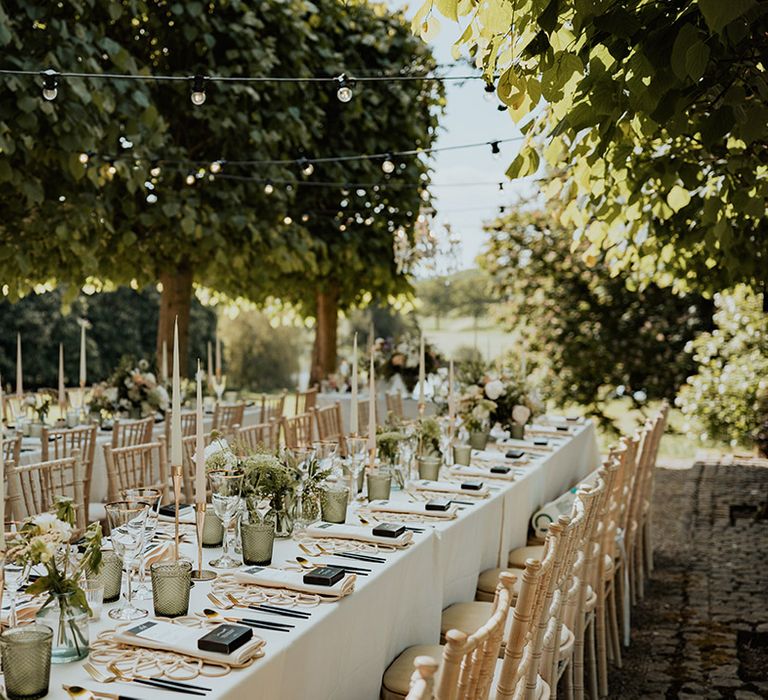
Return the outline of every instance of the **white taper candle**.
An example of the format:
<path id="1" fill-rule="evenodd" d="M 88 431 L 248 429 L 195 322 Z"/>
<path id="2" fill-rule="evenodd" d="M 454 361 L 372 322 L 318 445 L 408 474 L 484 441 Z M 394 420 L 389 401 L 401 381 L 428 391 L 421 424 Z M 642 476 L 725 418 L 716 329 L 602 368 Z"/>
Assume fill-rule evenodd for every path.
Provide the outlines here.
<path id="1" fill-rule="evenodd" d="M 179 361 L 178 318 L 176 318 L 174 326 L 172 381 L 172 405 L 171 428 L 170 441 L 171 439 L 171 466 L 182 466 L 181 406 L 180 372 Z"/>
<path id="2" fill-rule="evenodd" d="M 357 435 L 359 428 L 358 403 L 358 337 L 356 332 L 354 336 L 353 347 L 352 372 L 350 418 L 350 434 Z"/>

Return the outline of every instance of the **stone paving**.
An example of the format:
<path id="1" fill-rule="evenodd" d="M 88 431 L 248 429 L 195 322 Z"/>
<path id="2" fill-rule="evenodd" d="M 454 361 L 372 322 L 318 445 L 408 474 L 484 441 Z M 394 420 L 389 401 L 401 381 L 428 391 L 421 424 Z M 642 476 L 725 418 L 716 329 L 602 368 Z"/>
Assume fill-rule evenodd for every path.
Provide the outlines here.
<path id="1" fill-rule="evenodd" d="M 689 469 L 657 469 L 654 499 L 655 570 L 644 599 L 633 610 L 631 647 L 625 651 L 623 668 L 612 671 L 610 680 L 611 698 L 729 698 L 740 700 L 768 697 L 768 522 L 739 516 L 731 523 L 731 506 L 739 503 L 755 506 L 768 496 L 768 467 L 764 464 L 697 464 Z"/>

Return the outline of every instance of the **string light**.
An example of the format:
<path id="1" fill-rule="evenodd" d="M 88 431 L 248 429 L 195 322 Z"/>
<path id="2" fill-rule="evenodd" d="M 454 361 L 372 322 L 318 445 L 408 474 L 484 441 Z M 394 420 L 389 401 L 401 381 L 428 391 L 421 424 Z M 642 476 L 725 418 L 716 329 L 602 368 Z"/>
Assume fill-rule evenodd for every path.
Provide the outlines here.
<path id="1" fill-rule="evenodd" d="M 288 225 L 292 224 L 293 221 L 291 217 L 287 215 L 286 215 L 283 220 L 284 225 Z"/>
<path id="2" fill-rule="evenodd" d="M 491 83 L 486 83 L 484 90 L 484 99 L 486 102 L 490 102 L 494 101 L 495 95 L 495 86 Z"/>
<path id="3" fill-rule="evenodd" d="M 501 154 L 500 147 L 500 141 L 495 141 L 490 143 L 491 147 L 491 152 L 493 157 L 498 160 Z"/>
<path id="4" fill-rule="evenodd" d="M 198 74 L 193 77 L 192 82 L 191 100 L 193 105 L 200 106 L 204 104 L 206 100 L 206 96 L 204 84 L 205 79 L 203 75 Z"/>
<path id="5" fill-rule="evenodd" d="M 311 176 L 314 172 L 314 164 L 305 157 L 302 157 L 298 162 L 300 168 L 303 175 L 307 177 Z"/>
<path id="6" fill-rule="evenodd" d="M 388 154 L 385 159 L 382 163 L 381 168 L 382 166 L 382 171 L 386 174 L 390 174 L 394 172 L 395 168 L 395 164 L 392 160 L 391 154 Z"/>
<path id="7" fill-rule="evenodd" d="M 80 163 L 84 165 L 88 163 L 89 159 L 89 154 L 84 152 L 79 155 L 78 159 Z"/>
<path id="8" fill-rule="evenodd" d="M 210 167 L 210 171 L 215 174 L 220 172 L 222 167 L 222 162 L 217 160 L 217 161 L 212 162 Z"/>
<path id="9" fill-rule="evenodd" d="M 43 85 L 42 94 L 44 99 L 48 101 L 52 101 L 56 99 L 58 92 L 57 88 L 58 86 L 58 73 L 51 68 L 41 72 L 43 79 Z"/>
<path id="10" fill-rule="evenodd" d="M 160 175 L 161 171 L 160 167 L 154 166 L 155 167 L 151 168 L 150 173 L 153 177 L 157 177 Z"/>
<path id="11" fill-rule="evenodd" d="M 195 181 L 195 176 L 191 173 L 189 173 L 186 177 L 185 181 L 187 185 L 193 185 Z"/>
<path id="12" fill-rule="evenodd" d="M 345 103 L 350 102 L 353 96 L 352 81 L 348 79 L 346 75 L 342 73 L 337 79 L 339 86 L 337 90 L 337 97 L 340 102 Z"/>
<path id="13" fill-rule="evenodd" d="M 271 195 L 274 191 L 274 187 L 271 181 L 267 181 L 264 186 L 264 193 L 268 195 Z"/>

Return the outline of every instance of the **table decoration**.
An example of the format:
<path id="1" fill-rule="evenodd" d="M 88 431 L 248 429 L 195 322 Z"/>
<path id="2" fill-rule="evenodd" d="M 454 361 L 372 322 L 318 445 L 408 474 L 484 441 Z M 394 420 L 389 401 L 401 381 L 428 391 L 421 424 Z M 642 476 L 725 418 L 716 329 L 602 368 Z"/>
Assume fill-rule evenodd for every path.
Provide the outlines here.
<path id="1" fill-rule="evenodd" d="M 392 479 L 390 474 L 384 473 L 377 471 L 373 471 L 367 475 L 367 494 L 368 500 L 388 499 L 390 496 Z"/>
<path id="2" fill-rule="evenodd" d="M 394 516 L 408 516 L 408 518 L 450 520 L 457 518 L 458 510 L 456 504 L 451 504 L 447 510 L 427 510 L 425 502 L 411 503 L 382 500 L 380 501 L 372 501 L 366 506 L 364 510 L 369 513 L 385 513 Z"/>
<path id="3" fill-rule="evenodd" d="M 110 528 L 110 539 L 115 550 L 122 559 L 127 580 L 126 591 L 126 597 L 120 607 L 109 611 L 109 618 L 120 620 L 132 620 L 139 619 L 148 615 L 148 611 L 133 606 L 132 587 L 132 573 L 136 560 L 141 554 L 145 540 L 145 522 L 150 506 L 144 502 L 132 501 L 118 501 L 105 504 L 106 515 Z"/>
<path id="4" fill-rule="evenodd" d="M 472 449 L 471 445 L 453 445 L 453 459 L 454 465 L 460 465 L 469 466 L 471 461 L 471 453 Z"/>
<path id="5" fill-rule="evenodd" d="M 429 455 L 416 457 L 418 468 L 419 479 L 425 480 L 438 481 L 441 464 L 441 458 L 436 456 Z"/>
<path id="6" fill-rule="evenodd" d="M 159 415 L 164 416 L 169 407 L 170 400 L 167 390 L 150 369 L 150 364 L 148 360 L 142 358 L 137 361 L 127 355 L 120 362 L 110 378 L 106 387 L 114 390 L 114 399 L 113 410 L 133 419 L 143 418 L 150 415 Z M 93 411 L 93 402 L 90 407 Z"/>
<path id="7" fill-rule="evenodd" d="M 373 528 L 347 524 L 314 523 L 305 530 L 303 542 L 312 543 L 316 540 L 320 540 L 319 544 L 327 551 L 342 551 L 350 548 L 351 544 L 373 545 L 377 548 L 390 549 L 399 549 L 407 547 L 412 541 L 412 533 L 408 531 L 398 538 L 379 537 L 371 533 Z M 378 551 L 367 547 L 364 551 Z"/>
<path id="8" fill-rule="evenodd" d="M 154 612 L 157 617 L 167 617 L 172 618 L 186 615 L 188 611 L 192 572 L 192 564 L 188 561 L 180 560 L 175 562 L 165 563 L 161 562 L 152 564 L 150 568 L 151 575 Z"/>
<path id="9" fill-rule="evenodd" d="M 335 485 L 329 485 L 322 491 L 321 500 L 321 516 L 323 521 L 334 523 L 344 523 L 346 519 L 346 515 L 350 492 L 348 488 Z"/>
<path id="10" fill-rule="evenodd" d="M 338 582 L 331 585 L 324 585 L 304 582 L 306 572 L 302 570 L 298 571 L 253 566 L 233 572 L 227 576 L 232 582 L 242 585 L 253 585 L 264 588 L 284 589 L 298 593 L 315 595 L 324 600 L 338 600 L 353 592 L 357 576 L 353 574 L 346 574 Z"/>
<path id="11" fill-rule="evenodd" d="M 95 621 L 100 619 L 104 600 L 104 584 L 101 578 L 97 576 L 91 577 L 86 576 L 82 581 L 81 586 L 84 591 L 87 605 L 90 611 L 89 620 Z"/>
<path id="12" fill-rule="evenodd" d="M 122 582 L 123 562 L 121 557 L 114 550 L 107 550 L 102 552 L 101 571 L 97 574 L 103 583 L 104 589 L 104 594 L 103 601 L 106 603 L 115 602 L 120 597 Z M 95 572 L 89 571 L 89 575 L 95 575 Z"/>
<path id="13" fill-rule="evenodd" d="M 320 497 L 324 482 L 331 474 L 331 469 L 322 469 L 317 459 L 317 453 L 315 447 L 297 447 L 283 450 L 283 460 L 298 478 L 295 494 L 294 515 L 294 527 L 301 529 L 308 523 L 317 519 L 320 514 Z"/>
<path id="14" fill-rule="evenodd" d="M 490 494 L 488 487 L 484 484 L 478 489 L 470 489 L 462 488 L 462 481 L 452 482 L 432 480 L 412 481 L 410 488 L 413 491 L 437 493 L 458 494 L 472 498 L 487 498 Z"/>
<path id="15" fill-rule="evenodd" d="M 48 693 L 50 676 L 53 631 L 50 627 L 40 624 L 32 624 L 5 630 L 0 634 L 0 652 L 4 676 L 5 693 L 9 700 L 33 700 L 44 696 Z"/>
<path id="16" fill-rule="evenodd" d="M 211 508 L 205 511 L 202 541 L 203 548 L 212 548 L 221 546 L 224 532 L 221 521 Z"/>
<path id="17" fill-rule="evenodd" d="M 51 652 L 53 663 L 61 663 L 84 657 L 88 651 L 88 604 L 79 582 L 85 571 L 100 569 L 102 529 L 98 523 L 90 524 L 84 536 L 84 550 L 82 556 L 75 558 L 76 550 L 70 544 L 74 529 L 75 517 L 74 505 L 70 499 L 61 497 L 56 502 L 54 512 L 43 513 L 26 519 L 20 528 L 7 539 L 6 562 L 28 570 L 35 566 L 44 572 L 25 591 L 32 595 L 46 594 L 46 599 L 36 613 L 36 617 L 54 630 Z"/>
<path id="18" fill-rule="evenodd" d="M 258 522 L 240 522 L 242 545 L 242 551 L 243 563 L 247 565 L 260 565 L 265 566 L 271 564 L 275 532 L 274 523 L 270 520 Z"/>
<path id="19" fill-rule="evenodd" d="M 162 492 L 157 489 L 149 488 L 129 488 L 120 491 L 120 496 L 124 501 L 145 502 L 150 506 L 145 521 L 145 543 L 151 543 L 157 531 L 158 524 L 160 503 L 162 498 Z M 136 599 L 151 599 L 152 595 L 151 588 L 147 585 L 146 580 L 147 556 L 140 557 L 138 583 L 134 589 L 133 594 Z"/>
<path id="20" fill-rule="evenodd" d="M 348 455 L 346 468 L 350 476 L 350 487 L 351 491 L 354 496 L 351 500 L 362 500 L 362 478 L 367 446 L 367 438 L 356 436 L 351 436 L 346 438 L 346 442 Z"/>
<path id="21" fill-rule="evenodd" d="M 229 528 L 233 518 L 239 506 L 244 475 L 242 471 L 233 471 L 216 470 L 208 472 L 208 478 L 211 484 L 213 509 L 221 521 L 224 532 L 221 556 L 210 562 L 210 566 L 216 568 L 227 569 L 239 567 L 241 563 L 229 555 Z"/>
<path id="22" fill-rule="evenodd" d="M 433 345 L 422 338 L 416 339 L 412 334 L 406 334 L 396 339 L 392 338 L 377 338 L 373 346 L 374 353 L 377 359 L 376 364 L 376 374 L 390 383 L 393 390 L 404 387 L 408 395 L 413 393 L 419 382 L 423 342 L 423 375 L 425 379 L 436 372 L 442 362 L 442 358 Z"/>

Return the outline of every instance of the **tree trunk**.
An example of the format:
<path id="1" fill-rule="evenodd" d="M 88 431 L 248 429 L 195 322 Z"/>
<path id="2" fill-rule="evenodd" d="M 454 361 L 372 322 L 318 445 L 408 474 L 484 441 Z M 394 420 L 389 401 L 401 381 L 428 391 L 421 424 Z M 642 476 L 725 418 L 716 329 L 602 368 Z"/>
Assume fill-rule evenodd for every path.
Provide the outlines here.
<path id="1" fill-rule="evenodd" d="M 156 352 L 158 369 L 162 367 L 163 342 L 165 339 L 168 356 L 167 363 L 169 378 L 172 377 L 173 366 L 172 362 L 173 352 L 174 322 L 178 317 L 180 373 L 181 377 L 188 376 L 188 338 L 192 291 L 192 272 L 186 264 L 181 264 L 177 269 L 161 273 L 160 280 L 162 287 L 158 320 Z"/>
<path id="2" fill-rule="evenodd" d="M 337 342 L 338 300 L 339 292 L 337 286 L 333 284 L 325 289 L 318 289 L 316 295 L 316 322 L 310 376 L 310 386 L 315 385 L 336 371 L 337 365 Z"/>

